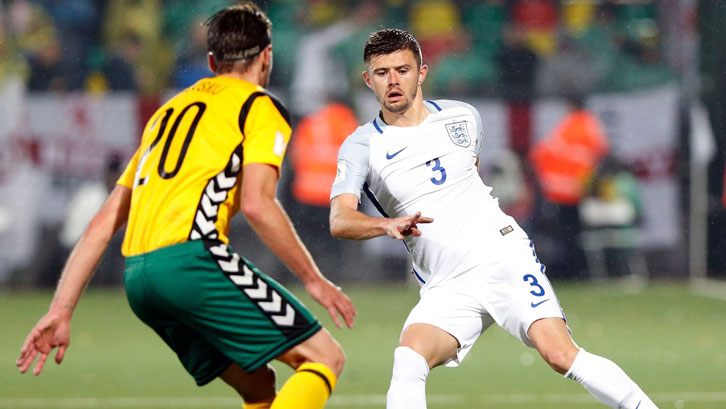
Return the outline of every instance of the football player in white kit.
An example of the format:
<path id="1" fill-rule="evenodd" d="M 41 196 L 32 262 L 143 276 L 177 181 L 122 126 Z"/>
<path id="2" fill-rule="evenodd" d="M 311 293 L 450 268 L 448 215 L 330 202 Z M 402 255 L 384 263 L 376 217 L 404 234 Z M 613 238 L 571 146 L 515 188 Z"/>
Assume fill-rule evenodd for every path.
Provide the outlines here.
<path id="1" fill-rule="evenodd" d="M 423 99 L 421 87 L 427 73 L 427 66 L 422 64 L 419 45 L 413 36 L 403 30 L 387 29 L 372 34 L 365 45 L 364 56 L 367 70 L 362 74 L 367 86 L 372 89 L 381 107 L 379 114 L 348 137 L 340 149 L 337 176 L 332 188 L 330 224 L 331 234 L 338 238 L 361 240 L 384 235 L 403 241 L 412 257 L 413 272 L 421 285 L 420 298 L 404 324 L 399 347 L 395 349 L 392 379 L 387 397 L 387 409 L 426 409 L 425 384 L 430 369 L 439 365 L 458 366 L 482 332 L 495 322 L 528 346 L 536 348 L 545 361 L 557 372 L 580 383 L 599 401 L 612 408 L 649 409 L 657 407 L 636 384 L 613 362 L 579 348 L 572 339 L 556 295 L 545 274 L 545 268 L 537 258 L 533 243 L 513 218 L 503 213 L 476 171 L 483 133 L 480 115 L 471 105 L 455 101 L 428 101 Z M 361 192 L 365 193 L 384 217 L 371 217 L 357 210 Z"/>

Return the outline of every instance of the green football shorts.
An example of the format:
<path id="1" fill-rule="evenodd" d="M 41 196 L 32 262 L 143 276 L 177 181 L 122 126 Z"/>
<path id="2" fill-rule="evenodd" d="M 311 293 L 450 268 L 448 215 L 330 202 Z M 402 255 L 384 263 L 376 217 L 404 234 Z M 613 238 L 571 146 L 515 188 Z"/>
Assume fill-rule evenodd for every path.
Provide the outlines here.
<path id="1" fill-rule="evenodd" d="M 176 353 L 186 369 L 201 387 L 218 376 L 234 361 L 247 372 L 252 372 L 281 354 L 315 334 L 322 326 L 307 308 L 286 289 L 222 243 L 196 240 L 165 247 L 148 253 L 127 258 L 124 279 L 129 303 L 135 314 L 155 331 Z"/>

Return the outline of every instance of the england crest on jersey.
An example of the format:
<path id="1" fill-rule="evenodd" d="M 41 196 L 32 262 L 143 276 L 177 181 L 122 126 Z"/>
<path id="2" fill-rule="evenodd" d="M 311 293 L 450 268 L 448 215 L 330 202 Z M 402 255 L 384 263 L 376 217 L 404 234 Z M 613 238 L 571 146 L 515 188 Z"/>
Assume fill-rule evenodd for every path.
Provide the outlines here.
<path id="1" fill-rule="evenodd" d="M 470 146 L 471 142 L 471 138 L 469 134 L 466 121 L 457 121 L 445 125 L 449 136 L 451 140 L 454 144 L 462 147 L 466 147 Z"/>

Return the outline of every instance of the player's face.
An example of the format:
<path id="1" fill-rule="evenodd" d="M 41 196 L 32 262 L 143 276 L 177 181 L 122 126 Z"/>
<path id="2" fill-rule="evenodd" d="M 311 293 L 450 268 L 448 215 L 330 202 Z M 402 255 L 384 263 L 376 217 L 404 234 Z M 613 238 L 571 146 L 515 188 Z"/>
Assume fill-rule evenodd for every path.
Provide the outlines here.
<path id="1" fill-rule="evenodd" d="M 427 68 L 424 64 L 419 70 L 412 51 L 407 49 L 388 54 L 372 57 L 367 70 L 363 75 L 367 85 L 371 88 L 382 107 L 393 113 L 401 113 L 406 111 L 417 96 L 418 89 L 426 75 Z"/>

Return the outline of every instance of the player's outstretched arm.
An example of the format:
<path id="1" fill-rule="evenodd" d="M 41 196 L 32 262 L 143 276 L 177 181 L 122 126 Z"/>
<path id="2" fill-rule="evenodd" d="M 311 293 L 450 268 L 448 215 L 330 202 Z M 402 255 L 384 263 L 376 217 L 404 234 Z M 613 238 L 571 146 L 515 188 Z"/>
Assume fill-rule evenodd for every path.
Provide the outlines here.
<path id="1" fill-rule="evenodd" d="M 287 265 L 290 270 L 300 278 L 311 297 L 326 308 L 336 325 L 341 329 L 342 325 L 338 315 L 342 317 L 348 327 L 353 328 L 354 318 L 357 313 L 349 297 L 323 276 L 311 256 L 298 236 L 286 213 L 276 198 L 275 192 L 278 174 L 276 168 L 268 164 L 252 163 L 244 166 L 240 192 L 241 198 L 241 208 L 250 225 L 269 249 Z"/>
<path id="2" fill-rule="evenodd" d="M 409 235 L 420 236 L 421 232 L 418 228 L 418 223 L 433 223 L 433 218 L 422 216 L 420 211 L 413 215 L 394 218 L 371 217 L 357 210 L 358 204 L 358 199 L 356 195 L 345 193 L 332 199 L 331 203 L 330 224 L 330 230 L 332 235 L 337 238 L 357 240 L 363 240 L 385 235 L 400 240 Z"/>
<path id="3" fill-rule="evenodd" d="M 70 255 L 62 274 L 48 312 L 42 317 L 31 331 L 21 348 L 21 354 L 16 363 L 21 373 L 25 373 L 32 364 L 36 357 L 38 357 L 33 373 L 39 376 L 51 351 L 57 347 L 55 361 L 60 365 L 70 342 L 70 321 L 75 307 L 113 235 L 127 220 L 132 189 L 117 185 L 102 208 L 91 221 Z"/>

